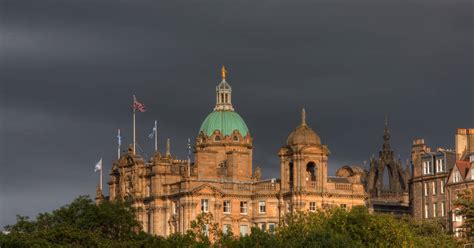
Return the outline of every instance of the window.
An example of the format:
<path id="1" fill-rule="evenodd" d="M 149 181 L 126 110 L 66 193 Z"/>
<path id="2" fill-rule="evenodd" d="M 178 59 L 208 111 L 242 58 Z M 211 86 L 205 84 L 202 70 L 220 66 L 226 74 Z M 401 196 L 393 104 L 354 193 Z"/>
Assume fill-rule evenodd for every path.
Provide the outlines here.
<path id="1" fill-rule="evenodd" d="M 459 172 L 460 171 L 455 171 L 454 174 L 453 178 L 453 182 L 456 183 L 461 181 L 461 176 Z"/>
<path id="2" fill-rule="evenodd" d="M 432 161 L 424 161 L 423 164 L 423 174 L 432 174 L 433 172 L 433 166 Z"/>
<path id="3" fill-rule="evenodd" d="M 230 213 L 231 211 L 231 205 L 229 200 L 225 200 L 223 203 L 223 212 L 226 213 Z"/>
<path id="4" fill-rule="evenodd" d="M 261 225 L 260 226 L 262 231 L 266 231 L 266 223 L 261 223 Z"/>
<path id="5" fill-rule="evenodd" d="M 223 232 L 224 234 L 228 234 L 231 230 L 231 225 L 229 224 L 224 224 L 223 227 Z"/>
<path id="6" fill-rule="evenodd" d="M 459 238 L 460 236 L 461 238 L 462 228 L 456 228 L 455 231 L 455 237 Z"/>
<path id="7" fill-rule="evenodd" d="M 436 162 L 436 170 L 437 174 L 439 172 L 444 172 L 445 170 L 445 166 L 444 159 L 440 158 L 442 159 L 437 159 Z"/>
<path id="8" fill-rule="evenodd" d="M 214 141 L 216 142 L 220 142 L 221 141 L 221 137 L 218 135 L 214 137 Z"/>
<path id="9" fill-rule="evenodd" d="M 309 209 L 311 212 L 315 212 L 316 210 L 316 202 L 310 202 L 310 206 Z"/>
<path id="10" fill-rule="evenodd" d="M 235 135 L 234 137 L 233 135 L 233 140 L 234 142 L 238 142 L 239 141 L 239 137 Z"/>
<path id="11" fill-rule="evenodd" d="M 209 210 L 209 208 L 208 199 L 202 199 L 201 202 L 201 210 L 202 212 L 206 212 L 206 214 Z"/>
<path id="12" fill-rule="evenodd" d="M 474 180 L 474 168 L 471 168 L 471 180 Z"/>
<path id="13" fill-rule="evenodd" d="M 460 215 L 456 215 L 454 212 L 453 214 L 453 218 L 454 222 L 462 222 L 462 216 Z"/>
<path id="14" fill-rule="evenodd" d="M 240 225 L 240 234 L 241 236 L 245 236 L 249 234 L 249 229 L 248 225 Z"/>
<path id="15" fill-rule="evenodd" d="M 259 213 L 266 213 L 266 202 L 264 201 L 260 201 L 259 204 Z"/>
<path id="16" fill-rule="evenodd" d="M 154 212 L 150 211 L 148 213 L 148 233 L 151 234 L 153 233 L 153 213 Z"/>
<path id="17" fill-rule="evenodd" d="M 445 215 L 445 202 L 441 202 L 441 216 L 444 217 Z"/>
<path id="18" fill-rule="evenodd" d="M 432 184 L 432 194 L 435 195 L 436 195 L 437 191 L 436 185 L 437 187 L 436 182 L 437 181 L 433 181 Z"/>
<path id="19" fill-rule="evenodd" d="M 433 203 L 433 215 L 432 213 L 433 217 L 437 217 L 437 203 Z"/>
<path id="20" fill-rule="evenodd" d="M 204 234 L 207 238 L 209 235 L 209 228 L 208 224 L 204 224 L 204 228 L 203 232 L 204 230 Z"/>
<path id="21" fill-rule="evenodd" d="M 425 211 L 425 218 L 428 218 L 428 204 L 425 204 L 424 213 Z"/>
<path id="22" fill-rule="evenodd" d="M 445 190 L 445 183 L 444 179 L 441 179 L 440 182 L 440 193 L 443 194 L 444 194 Z"/>
<path id="23" fill-rule="evenodd" d="M 428 184 L 426 183 L 424 183 L 424 196 L 428 196 Z"/>
<path id="24" fill-rule="evenodd" d="M 240 202 L 240 213 L 243 214 L 247 214 L 247 202 Z"/>
<path id="25" fill-rule="evenodd" d="M 291 212 L 291 206 L 290 202 L 287 202 L 286 207 L 287 207 L 287 211 L 288 213 Z"/>
<path id="26" fill-rule="evenodd" d="M 270 233 L 274 233 L 275 229 L 275 224 L 273 223 L 269 223 L 269 231 Z"/>
<path id="27" fill-rule="evenodd" d="M 179 205 L 178 201 L 174 201 L 172 205 L 173 209 L 173 214 L 177 214 L 179 211 Z"/>
<path id="28" fill-rule="evenodd" d="M 347 205 L 345 204 L 340 204 L 340 207 L 344 209 L 348 208 L 347 207 Z"/>

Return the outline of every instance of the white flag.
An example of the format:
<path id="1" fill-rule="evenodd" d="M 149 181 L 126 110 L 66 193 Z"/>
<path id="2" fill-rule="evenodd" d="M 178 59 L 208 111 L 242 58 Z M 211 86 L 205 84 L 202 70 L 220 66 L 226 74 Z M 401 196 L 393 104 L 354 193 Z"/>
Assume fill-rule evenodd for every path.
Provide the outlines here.
<path id="1" fill-rule="evenodd" d="M 95 171 L 96 172 L 100 170 L 102 170 L 102 158 L 96 163 L 95 168 L 94 172 Z"/>
<path id="2" fill-rule="evenodd" d="M 149 134 L 148 137 L 151 139 L 155 137 L 157 133 L 157 122 L 155 119 L 154 126 L 152 131 L 153 132 Z"/>

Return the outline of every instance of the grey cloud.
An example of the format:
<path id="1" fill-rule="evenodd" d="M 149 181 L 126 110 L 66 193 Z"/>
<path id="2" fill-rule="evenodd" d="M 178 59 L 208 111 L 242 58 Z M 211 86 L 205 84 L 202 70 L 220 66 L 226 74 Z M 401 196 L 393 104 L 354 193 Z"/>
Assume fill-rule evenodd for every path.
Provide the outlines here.
<path id="1" fill-rule="evenodd" d="M 433 147 L 452 147 L 456 127 L 473 127 L 473 45 L 472 0 L 418 0 L 405 2 L 392 0 L 330 1 L 237 1 L 231 4 L 223 1 L 184 1 L 122 0 L 26 1 L 0 0 L 0 31 L 2 38 L 0 48 L 0 161 L 2 170 L 0 188 L 0 226 L 13 222 L 15 213 L 31 215 L 58 207 L 79 194 L 93 194 L 97 180 L 92 165 L 102 156 L 108 169 L 116 154 L 116 128 L 122 128 L 125 143 L 129 143 L 131 126 L 130 105 L 131 95 L 136 94 L 149 110 L 138 116 L 139 141 L 146 154 L 151 154 L 152 142 L 146 138 L 154 120 L 158 118 L 161 147 L 167 137 L 171 137 L 173 154 L 185 157 L 187 137 L 194 138 L 202 121 L 214 106 L 214 88 L 219 80 L 218 68 L 223 64 L 228 66 L 236 110 L 244 117 L 255 140 L 254 164 L 261 165 L 265 177 L 278 177 L 278 148 L 285 143 L 287 136 L 299 122 L 299 111 L 303 106 L 307 109 L 309 123 L 331 150 L 330 173 L 345 163 L 361 164 L 380 149 L 384 114 L 389 113 L 394 150 L 404 159 L 408 157 L 411 141 L 421 136 Z"/>

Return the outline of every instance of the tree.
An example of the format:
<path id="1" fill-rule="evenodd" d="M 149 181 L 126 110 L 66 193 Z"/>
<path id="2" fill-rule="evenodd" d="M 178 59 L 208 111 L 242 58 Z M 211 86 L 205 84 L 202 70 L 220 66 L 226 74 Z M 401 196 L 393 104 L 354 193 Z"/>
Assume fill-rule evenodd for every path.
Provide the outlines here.
<path id="1" fill-rule="evenodd" d="M 458 197 L 454 203 L 456 209 L 456 215 L 460 215 L 464 217 L 463 219 L 464 223 L 463 223 L 462 227 L 467 239 L 470 241 L 474 241 L 474 191 L 467 189 L 462 191 L 457 194 Z"/>

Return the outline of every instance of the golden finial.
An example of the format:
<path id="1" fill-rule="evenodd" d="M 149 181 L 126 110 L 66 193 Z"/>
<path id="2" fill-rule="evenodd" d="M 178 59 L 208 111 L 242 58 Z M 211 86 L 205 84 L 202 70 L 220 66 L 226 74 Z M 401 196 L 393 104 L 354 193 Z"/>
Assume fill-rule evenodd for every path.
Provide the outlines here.
<path id="1" fill-rule="evenodd" d="M 226 76 L 226 75 L 228 72 L 225 68 L 225 66 L 222 66 L 221 71 L 222 79 L 225 80 Z"/>

